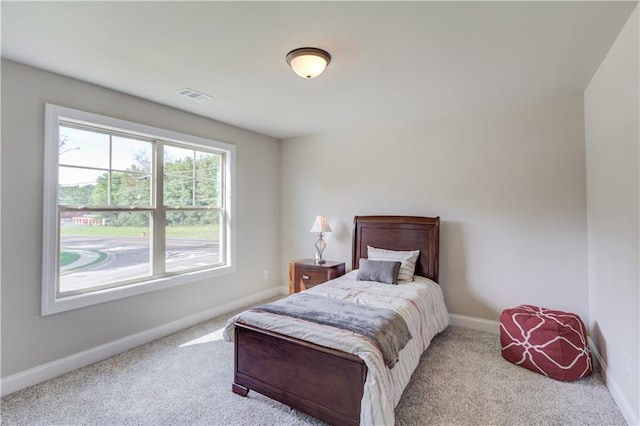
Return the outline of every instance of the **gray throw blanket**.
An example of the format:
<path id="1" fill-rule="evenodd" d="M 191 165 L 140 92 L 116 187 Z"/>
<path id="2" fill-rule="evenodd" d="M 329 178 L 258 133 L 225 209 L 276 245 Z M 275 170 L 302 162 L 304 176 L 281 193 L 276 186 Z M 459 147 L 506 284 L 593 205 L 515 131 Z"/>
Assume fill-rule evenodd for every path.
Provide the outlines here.
<path id="1" fill-rule="evenodd" d="M 356 303 L 302 292 L 294 294 L 275 302 L 258 306 L 253 309 L 300 319 L 347 330 L 366 336 L 374 340 L 383 355 L 384 360 L 389 369 L 394 367 L 398 359 L 398 354 L 412 337 L 406 323 L 403 318 L 392 310 L 362 306 Z"/>

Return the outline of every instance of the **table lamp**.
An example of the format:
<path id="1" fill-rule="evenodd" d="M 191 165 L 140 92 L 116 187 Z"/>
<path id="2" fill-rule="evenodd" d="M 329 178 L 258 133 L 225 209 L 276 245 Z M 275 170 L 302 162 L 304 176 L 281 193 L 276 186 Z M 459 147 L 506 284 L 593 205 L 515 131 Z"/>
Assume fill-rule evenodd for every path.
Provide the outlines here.
<path id="1" fill-rule="evenodd" d="M 315 221 L 310 231 L 311 232 L 318 232 L 318 239 L 315 244 L 316 252 L 316 258 L 315 263 L 320 265 L 325 263 L 325 261 L 322 257 L 323 252 L 326 247 L 326 243 L 323 239 L 323 232 L 330 232 L 332 231 L 328 223 L 326 216 L 316 216 Z"/>

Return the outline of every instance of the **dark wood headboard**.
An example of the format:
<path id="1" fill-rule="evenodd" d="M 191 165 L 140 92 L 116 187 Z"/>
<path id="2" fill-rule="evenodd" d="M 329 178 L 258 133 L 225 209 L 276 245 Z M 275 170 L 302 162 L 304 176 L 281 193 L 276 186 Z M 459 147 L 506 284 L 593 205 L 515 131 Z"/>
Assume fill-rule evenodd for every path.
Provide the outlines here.
<path id="1" fill-rule="evenodd" d="M 439 229 L 440 221 L 439 217 L 395 216 L 354 216 L 354 228 L 352 262 L 352 269 L 358 269 L 360 258 L 367 258 L 367 245 L 384 249 L 405 251 L 420 249 L 420 255 L 416 264 L 415 274 L 426 277 L 438 283 L 439 257 Z"/>

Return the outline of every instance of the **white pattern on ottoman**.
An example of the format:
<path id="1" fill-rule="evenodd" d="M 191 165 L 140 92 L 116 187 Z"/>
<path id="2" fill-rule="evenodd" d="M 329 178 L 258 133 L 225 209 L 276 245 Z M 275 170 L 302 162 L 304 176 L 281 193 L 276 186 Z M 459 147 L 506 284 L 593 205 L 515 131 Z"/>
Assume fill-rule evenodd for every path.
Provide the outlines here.
<path id="1" fill-rule="evenodd" d="M 517 307 L 503 310 L 500 317 L 500 332 L 503 358 L 513 363 L 561 381 L 570 381 L 587 376 L 592 373 L 592 358 L 587 346 L 587 337 L 584 324 L 578 315 L 560 311 L 556 311 L 531 305 L 522 305 Z"/>

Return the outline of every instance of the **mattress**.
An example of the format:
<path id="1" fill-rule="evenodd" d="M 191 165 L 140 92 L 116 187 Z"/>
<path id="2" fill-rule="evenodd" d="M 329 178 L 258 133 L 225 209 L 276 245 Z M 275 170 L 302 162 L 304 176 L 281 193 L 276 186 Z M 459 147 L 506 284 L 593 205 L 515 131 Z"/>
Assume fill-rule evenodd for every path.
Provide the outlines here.
<path id="1" fill-rule="evenodd" d="M 386 366 L 380 351 L 371 340 L 350 331 L 284 316 L 252 310 L 245 311 L 229 319 L 223 333 L 225 340 L 232 341 L 234 334 L 234 323 L 239 322 L 356 355 L 364 361 L 368 369 L 361 406 L 360 423 L 364 425 L 390 425 L 395 423 L 394 410 L 418 363 L 422 354 L 428 347 L 433 337 L 446 328 L 449 324 L 449 318 L 440 286 L 433 281 L 423 277 L 415 276 L 415 282 L 392 285 L 368 281 L 357 281 L 357 269 L 340 277 L 309 289 L 307 292 L 333 298 L 351 301 L 364 306 L 391 309 L 402 316 L 410 330 L 413 339 L 400 351 L 398 363 L 391 370 Z"/>

